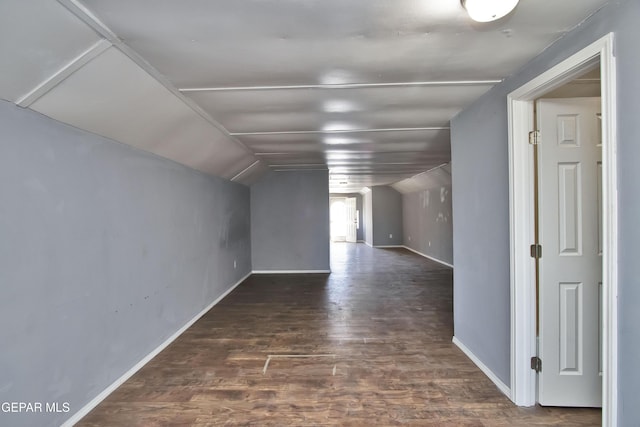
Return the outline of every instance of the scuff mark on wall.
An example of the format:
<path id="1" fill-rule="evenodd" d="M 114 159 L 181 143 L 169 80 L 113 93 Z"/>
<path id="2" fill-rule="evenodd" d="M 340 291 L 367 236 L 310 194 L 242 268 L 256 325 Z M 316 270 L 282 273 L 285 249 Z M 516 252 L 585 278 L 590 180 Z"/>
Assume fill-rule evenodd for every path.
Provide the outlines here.
<path id="1" fill-rule="evenodd" d="M 223 225 L 220 231 L 220 238 L 219 247 L 224 248 L 235 248 L 240 245 L 244 246 L 245 239 L 247 238 L 247 230 L 249 230 L 250 224 L 249 212 L 231 208 L 226 211 L 224 216 Z"/>
<path id="2" fill-rule="evenodd" d="M 448 195 L 448 191 L 446 187 L 441 187 L 440 190 L 440 199 L 441 203 L 445 203 L 446 197 Z"/>
<path id="3" fill-rule="evenodd" d="M 430 192 L 431 191 L 427 190 L 423 193 L 423 202 L 422 204 L 423 208 L 427 208 L 429 206 L 430 202 Z"/>

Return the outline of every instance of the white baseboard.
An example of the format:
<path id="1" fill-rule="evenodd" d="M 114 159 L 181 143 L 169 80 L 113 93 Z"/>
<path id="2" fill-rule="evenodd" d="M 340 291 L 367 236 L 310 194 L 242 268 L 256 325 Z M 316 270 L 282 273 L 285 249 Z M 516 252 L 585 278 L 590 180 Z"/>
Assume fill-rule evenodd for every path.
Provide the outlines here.
<path id="1" fill-rule="evenodd" d="M 98 395 L 63 423 L 61 427 L 70 427 L 77 423 L 108 396 L 169 345 L 198 320 L 252 274 L 253 273 L 249 273 L 241 279 L 205 308 L 197 314 L 183 326 L 166 340 L 162 343 L 110 385 Z"/>
<path id="2" fill-rule="evenodd" d="M 404 246 L 400 245 L 376 245 L 371 247 L 376 248 L 383 248 L 381 249 L 388 248 L 401 248 Z"/>
<path id="3" fill-rule="evenodd" d="M 433 261 L 448 267 L 450 268 L 454 268 L 454 266 L 453 265 L 446 262 L 430 256 L 420 252 L 416 250 L 405 245 L 401 246 L 408 250 Z"/>
<path id="4" fill-rule="evenodd" d="M 366 241 L 363 242 L 368 246 L 373 248 L 373 245 Z"/>
<path id="5" fill-rule="evenodd" d="M 463 343 L 454 336 L 452 342 L 478 367 L 498 388 L 498 389 L 510 399 L 511 399 L 511 389 L 498 378 L 494 373 L 469 350 Z"/>
<path id="6" fill-rule="evenodd" d="M 251 274 L 326 274 L 331 273 L 331 270 L 254 270 Z"/>

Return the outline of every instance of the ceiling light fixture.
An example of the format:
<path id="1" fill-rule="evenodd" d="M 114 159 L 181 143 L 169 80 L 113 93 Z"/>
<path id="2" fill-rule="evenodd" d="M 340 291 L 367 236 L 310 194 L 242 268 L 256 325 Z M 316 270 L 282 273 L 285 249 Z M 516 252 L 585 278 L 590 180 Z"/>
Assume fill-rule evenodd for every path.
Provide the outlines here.
<path id="1" fill-rule="evenodd" d="M 490 22 L 501 18 L 507 15 L 515 8 L 519 1 L 520 0 L 461 0 L 461 4 L 467 11 L 469 15 L 474 21 L 481 22 Z"/>

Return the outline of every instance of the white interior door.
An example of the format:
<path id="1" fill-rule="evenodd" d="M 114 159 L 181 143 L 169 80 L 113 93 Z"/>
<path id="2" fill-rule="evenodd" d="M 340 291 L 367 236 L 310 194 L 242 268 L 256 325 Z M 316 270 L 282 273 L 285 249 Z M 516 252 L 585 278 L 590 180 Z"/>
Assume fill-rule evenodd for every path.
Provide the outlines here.
<path id="1" fill-rule="evenodd" d="M 538 378 L 538 400 L 541 405 L 561 406 L 600 407 L 602 401 L 601 350 L 602 322 L 601 314 L 602 282 L 601 155 L 600 98 L 569 98 L 537 101 L 537 119 L 541 137 L 539 148 L 540 218 L 540 242 L 543 249 L 540 261 L 539 354 L 542 361 L 542 369 Z"/>
<path id="2" fill-rule="evenodd" d="M 356 242 L 357 238 L 357 222 L 356 197 L 346 198 L 346 242 Z"/>

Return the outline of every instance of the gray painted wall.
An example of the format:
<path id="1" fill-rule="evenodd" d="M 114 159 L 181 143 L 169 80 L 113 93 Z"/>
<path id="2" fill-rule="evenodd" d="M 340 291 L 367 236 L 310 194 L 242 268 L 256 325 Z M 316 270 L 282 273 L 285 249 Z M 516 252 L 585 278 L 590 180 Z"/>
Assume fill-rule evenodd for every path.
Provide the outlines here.
<path id="1" fill-rule="evenodd" d="M 640 35 L 640 3 L 636 0 L 611 2 L 532 61 L 519 72 L 494 88 L 452 120 L 453 209 L 454 231 L 454 301 L 455 335 L 506 384 L 510 382 L 509 354 L 510 350 L 509 251 L 507 128 L 506 98 L 507 94 L 609 32 L 615 32 L 615 47 L 617 62 L 618 163 L 619 171 L 619 373 L 619 426 L 635 426 L 640 418 L 640 368 L 636 365 L 640 357 L 640 263 L 636 262 L 640 255 L 640 185 L 640 169 L 637 165 L 640 154 L 640 96 L 640 57 L 637 46 Z"/>
<path id="2" fill-rule="evenodd" d="M 403 230 L 402 219 L 402 194 L 388 186 L 374 186 L 371 188 L 372 202 L 372 224 L 373 246 L 402 245 L 403 240 L 402 235 Z"/>
<path id="3" fill-rule="evenodd" d="M 364 240 L 368 245 L 373 246 L 373 219 L 372 192 L 370 191 L 363 195 L 363 208 Z"/>
<path id="4" fill-rule="evenodd" d="M 356 205 L 358 212 L 358 228 L 356 234 L 356 239 L 360 242 L 364 241 L 364 227 L 363 204 L 363 198 L 361 194 L 353 194 L 349 197 L 356 197 Z"/>
<path id="5" fill-rule="evenodd" d="M 356 237 L 357 241 L 364 241 L 364 228 L 363 205 L 363 198 L 361 194 L 357 193 L 331 193 L 330 197 L 356 197 L 356 208 L 358 212 L 358 216 L 359 226 L 356 232 Z"/>
<path id="6" fill-rule="evenodd" d="M 402 195 L 403 211 L 403 244 L 412 249 L 448 264 L 453 264 L 453 232 L 452 219 L 451 184 L 435 188 L 431 188 Z"/>
<path id="7" fill-rule="evenodd" d="M 251 225 L 253 270 L 258 271 L 268 271 L 279 270 L 292 271 L 329 270 L 329 246 L 330 245 L 328 170 L 315 170 L 313 171 L 294 171 L 272 172 L 251 186 Z"/>
<path id="8" fill-rule="evenodd" d="M 358 227 L 356 231 L 356 238 L 358 242 L 364 241 L 364 228 L 363 205 L 363 198 L 361 194 L 357 193 L 347 194 L 348 197 L 356 197 L 356 206 L 358 218 Z"/>
<path id="9" fill-rule="evenodd" d="M 69 402 L 70 413 L 0 414 L 0 425 L 23 426 L 59 426 L 250 271 L 249 188 L 199 173 L 178 164 L 71 127 L 0 100 L 0 272 L 2 295 L 0 302 L 0 402 Z"/>

